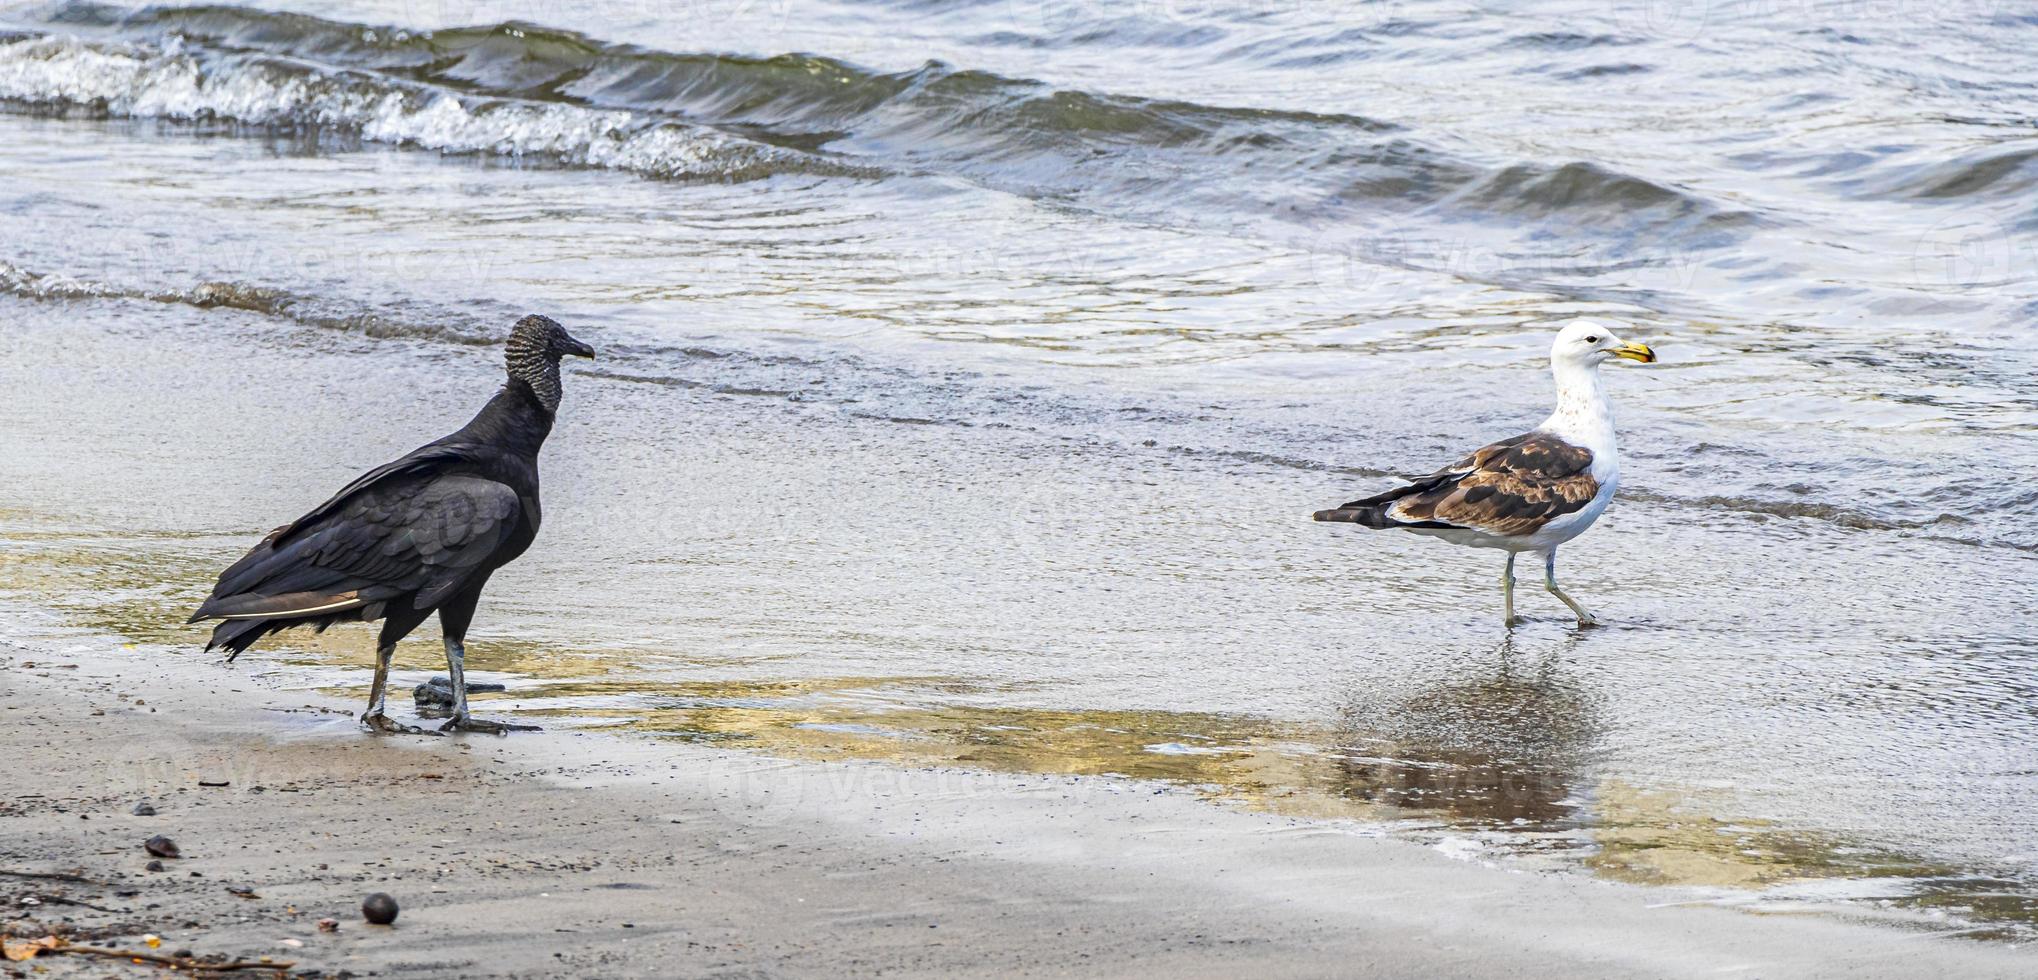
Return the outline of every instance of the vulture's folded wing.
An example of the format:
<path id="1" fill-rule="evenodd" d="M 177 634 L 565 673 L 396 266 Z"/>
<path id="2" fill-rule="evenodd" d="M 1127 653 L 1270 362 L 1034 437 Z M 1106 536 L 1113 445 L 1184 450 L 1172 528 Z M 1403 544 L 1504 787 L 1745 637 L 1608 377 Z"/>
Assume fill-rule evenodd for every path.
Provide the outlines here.
<path id="1" fill-rule="evenodd" d="M 296 520 L 273 531 L 270 537 L 279 543 L 305 528 L 322 520 L 341 508 L 358 494 L 371 487 L 409 477 L 427 477 L 444 472 L 450 465 L 467 460 L 471 447 L 434 441 L 402 457 L 368 471 L 344 487 L 330 498 Z"/>
<path id="2" fill-rule="evenodd" d="M 271 619 L 323 615 L 376 605 L 407 595 L 415 608 L 430 608 L 461 591 L 511 537 L 524 516 L 516 491 L 504 484 L 473 475 L 388 475 L 270 536 L 221 576 L 213 594 L 192 618 Z"/>

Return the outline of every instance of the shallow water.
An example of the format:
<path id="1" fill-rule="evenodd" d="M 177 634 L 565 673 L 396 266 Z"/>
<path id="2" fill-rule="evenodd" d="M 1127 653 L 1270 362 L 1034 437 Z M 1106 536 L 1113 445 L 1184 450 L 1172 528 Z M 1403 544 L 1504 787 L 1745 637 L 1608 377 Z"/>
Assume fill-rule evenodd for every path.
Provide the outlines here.
<path id="1" fill-rule="evenodd" d="M 1167 779 L 1234 804 L 1385 825 L 1545 865 L 1802 903 L 1905 910 L 1946 929 L 2022 938 L 2038 919 L 2038 715 L 2033 699 L 2038 419 L 2038 136 L 2031 117 L 2038 21 L 1989 4 L 1688 5 L 1509 13 L 1460 4 L 1301 5 L 707 4 L 680 16 L 653 7 L 335 3 L 291 14 L 224 7 L 18 6 L 0 48 L 0 323 L 0 458 L 8 459 L 1 588 L 22 633 L 110 630 L 152 655 L 194 655 L 203 633 L 178 625 L 224 561 L 358 472 L 464 421 L 498 378 L 496 338 L 520 312 L 553 312 L 604 353 L 573 376 L 546 462 L 546 533 L 489 591 L 470 656 L 512 690 L 488 709 L 800 755 Z M 1529 625 L 1502 639 L 1493 555 L 1308 523 L 1307 513 L 1540 420 L 1550 397 L 1542 360 L 1551 323 L 1584 312 L 1620 322 L 1664 363 L 1611 373 L 1626 454 L 1622 501 L 1562 558 L 1567 582 L 1612 624 L 1578 633 L 1536 592 Z M 256 665 L 307 686 L 361 687 L 366 636 L 297 637 Z M 420 636 L 400 657 L 413 682 L 432 669 L 437 645 Z"/>

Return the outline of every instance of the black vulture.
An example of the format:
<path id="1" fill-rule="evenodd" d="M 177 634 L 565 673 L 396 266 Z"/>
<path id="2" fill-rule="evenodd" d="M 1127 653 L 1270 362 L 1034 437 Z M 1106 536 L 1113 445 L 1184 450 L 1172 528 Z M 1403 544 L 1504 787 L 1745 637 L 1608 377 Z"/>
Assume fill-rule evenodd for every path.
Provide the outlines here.
<path id="1" fill-rule="evenodd" d="M 436 611 L 439 615 L 455 701 L 444 730 L 506 731 L 519 727 L 469 718 L 463 670 L 463 638 L 491 572 L 524 553 L 540 526 L 538 453 L 551 429 L 561 396 L 560 360 L 567 354 L 592 358 L 595 352 L 550 318 L 532 314 L 515 323 L 506 346 L 507 382 L 464 428 L 368 472 L 298 519 L 275 530 L 225 572 L 189 622 L 220 618 L 206 649 L 226 648 L 229 662 L 269 633 L 307 624 L 320 632 L 337 622 L 382 620 L 369 706 L 360 721 L 377 731 L 425 734 L 425 730 L 396 723 L 384 714 L 387 677 L 396 644 Z"/>

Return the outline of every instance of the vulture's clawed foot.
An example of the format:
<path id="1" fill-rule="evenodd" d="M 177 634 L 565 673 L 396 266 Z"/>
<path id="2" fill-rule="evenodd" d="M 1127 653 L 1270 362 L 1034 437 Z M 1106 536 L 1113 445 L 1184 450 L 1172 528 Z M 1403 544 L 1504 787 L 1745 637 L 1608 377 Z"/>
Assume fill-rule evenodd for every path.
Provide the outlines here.
<path id="1" fill-rule="evenodd" d="M 371 730 L 385 734 L 429 735 L 435 736 L 441 733 L 421 727 L 402 724 L 381 713 L 364 715 L 360 720 L 363 725 Z"/>
<path id="2" fill-rule="evenodd" d="M 517 731 L 541 731 L 540 726 L 511 723 L 472 718 L 461 714 L 450 719 L 440 728 L 441 732 L 465 731 L 502 735 Z"/>

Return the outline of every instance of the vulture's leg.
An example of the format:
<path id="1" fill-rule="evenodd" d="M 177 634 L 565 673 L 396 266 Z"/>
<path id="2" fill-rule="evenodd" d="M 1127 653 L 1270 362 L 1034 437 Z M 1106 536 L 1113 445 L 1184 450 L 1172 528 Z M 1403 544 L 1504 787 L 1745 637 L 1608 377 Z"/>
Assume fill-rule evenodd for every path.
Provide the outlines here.
<path id="1" fill-rule="evenodd" d="M 386 695 L 388 675 L 397 642 L 415 626 L 415 621 L 404 625 L 394 616 L 385 621 L 377 640 L 377 662 L 371 689 L 369 707 L 360 720 L 362 724 L 376 731 L 389 734 L 437 734 L 426 729 L 400 724 L 386 715 Z"/>
<path id="2" fill-rule="evenodd" d="M 1567 605 L 1576 615 L 1580 626 L 1597 626 L 1600 622 L 1596 616 L 1560 588 L 1555 579 L 1554 567 L 1556 548 L 1551 548 L 1545 555 L 1545 581 L 1547 590 Z"/>
<path id="3" fill-rule="evenodd" d="M 464 635 L 471 622 L 481 590 L 478 585 L 440 607 L 439 611 L 454 702 L 449 720 L 441 727 L 441 731 L 472 731 L 502 734 L 512 731 L 537 731 L 538 727 L 470 718 L 467 700 L 467 689 L 464 677 Z"/>
<path id="4" fill-rule="evenodd" d="M 463 719 L 468 717 L 467 691 L 464 676 L 464 644 L 462 638 L 457 638 L 449 633 L 443 637 L 453 697 L 451 716 L 456 719 Z"/>

